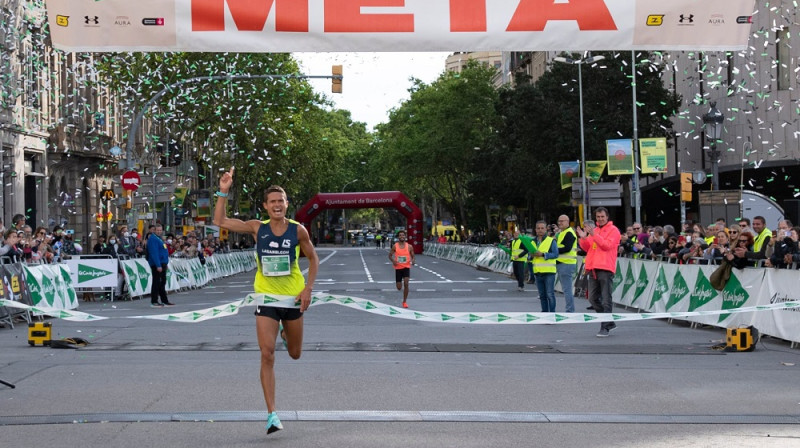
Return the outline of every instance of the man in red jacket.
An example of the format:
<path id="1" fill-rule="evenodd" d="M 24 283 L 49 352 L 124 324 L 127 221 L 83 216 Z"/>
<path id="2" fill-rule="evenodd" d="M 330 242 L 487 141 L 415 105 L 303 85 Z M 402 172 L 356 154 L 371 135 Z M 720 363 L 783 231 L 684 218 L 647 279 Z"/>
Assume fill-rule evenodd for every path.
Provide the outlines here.
<path id="1" fill-rule="evenodd" d="M 585 229 L 577 228 L 580 247 L 587 253 L 585 260 L 585 269 L 588 280 L 589 301 L 597 313 L 612 313 L 612 283 L 616 268 L 617 253 L 620 240 L 620 232 L 608 218 L 608 211 L 603 207 L 598 207 L 595 211 L 596 227 L 589 225 Z M 597 337 L 608 337 L 610 332 L 616 328 L 616 324 L 612 322 L 603 322 Z"/>

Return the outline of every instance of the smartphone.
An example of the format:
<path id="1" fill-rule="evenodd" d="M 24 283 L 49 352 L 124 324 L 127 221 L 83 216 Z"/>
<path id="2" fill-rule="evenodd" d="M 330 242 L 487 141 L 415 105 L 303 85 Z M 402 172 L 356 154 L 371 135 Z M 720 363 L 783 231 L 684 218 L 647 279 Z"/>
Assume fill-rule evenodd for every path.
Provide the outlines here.
<path id="1" fill-rule="evenodd" d="M 713 244 L 720 244 L 718 243 L 718 239 L 716 236 L 713 240 Z"/>

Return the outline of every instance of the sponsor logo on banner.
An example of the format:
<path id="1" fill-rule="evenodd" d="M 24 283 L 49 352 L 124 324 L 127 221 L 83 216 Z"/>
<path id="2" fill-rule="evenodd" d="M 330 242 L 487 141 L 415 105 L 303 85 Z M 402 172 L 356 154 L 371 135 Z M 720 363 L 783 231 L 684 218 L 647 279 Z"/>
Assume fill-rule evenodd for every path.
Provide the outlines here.
<path id="1" fill-rule="evenodd" d="M 623 280 L 619 261 L 617 261 L 616 267 L 615 274 L 612 281 L 612 292 L 616 290 Z"/>
<path id="2" fill-rule="evenodd" d="M 708 20 L 708 24 L 715 26 L 720 26 L 725 24 L 724 16 L 721 14 L 712 14 Z"/>
<path id="3" fill-rule="evenodd" d="M 139 280 L 139 284 L 141 285 L 141 289 L 144 291 L 146 289 L 148 281 L 148 275 L 149 273 L 147 269 L 143 267 L 141 263 L 136 263 Z"/>
<path id="4" fill-rule="evenodd" d="M 653 309 L 656 303 L 664 299 L 670 289 L 668 284 L 663 266 L 659 266 L 659 271 L 656 279 L 656 283 L 654 287 L 653 295 L 651 301 L 649 305 L 649 309 Z"/>
<path id="5" fill-rule="evenodd" d="M 69 25 L 69 16 L 61 15 L 57 15 L 56 18 L 56 24 L 59 26 L 64 27 L 68 27 Z"/>
<path id="6" fill-rule="evenodd" d="M 673 284 L 672 288 L 670 292 L 669 300 L 665 309 L 668 310 L 678 303 L 683 300 L 685 296 L 689 293 L 689 289 L 687 284 L 679 269 L 677 270 L 675 275 L 673 279 Z"/>
<path id="7" fill-rule="evenodd" d="M 78 284 L 89 281 L 112 274 L 112 272 L 97 268 L 88 265 L 78 264 Z"/>
<path id="8" fill-rule="evenodd" d="M 663 21 L 664 15 L 652 14 L 654 15 L 648 15 L 646 23 L 647 26 L 659 26 L 663 25 Z"/>
<path id="9" fill-rule="evenodd" d="M 143 18 L 141 23 L 145 26 L 164 26 L 165 24 L 165 19 L 163 18 Z"/>
<path id="10" fill-rule="evenodd" d="M 132 25 L 132 24 L 129 17 L 127 16 L 117 16 L 114 21 L 114 25 L 120 27 L 128 27 Z"/>
<path id="11" fill-rule="evenodd" d="M 635 280 L 633 274 L 632 267 L 632 263 L 628 263 L 628 267 L 625 275 L 623 288 L 622 297 L 625 297 L 630 288 L 635 284 Z"/>
<path id="12" fill-rule="evenodd" d="M 87 27 L 99 27 L 100 25 L 99 17 L 97 16 L 90 16 L 86 15 L 88 16 L 84 16 L 84 26 Z"/>
<path id="13" fill-rule="evenodd" d="M 721 293 L 723 301 L 721 309 L 728 310 L 745 306 L 745 304 L 750 297 L 749 293 L 745 290 L 736 275 L 733 272 Z M 721 314 L 719 317 L 718 323 L 722 322 L 730 316 L 730 314 Z"/>
<path id="14" fill-rule="evenodd" d="M 123 265 L 126 273 L 127 273 L 129 281 L 129 288 L 132 292 L 137 290 L 136 285 L 138 278 L 134 270 L 126 264 L 127 265 Z"/>
<path id="15" fill-rule="evenodd" d="M 770 299 L 770 304 L 783 303 L 798 300 L 787 295 L 780 295 L 776 292 Z M 792 308 L 785 311 L 800 312 L 800 308 Z"/>
<path id="16" fill-rule="evenodd" d="M 679 17 L 679 21 L 678 19 L 679 26 L 694 26 L 694 14 L 680 14 Z"/>
<path id="17" fill-rule="evenodd" d="M 697 278 L 694 289 L 690 297 L 690 303 L 689 310 L 690 312 L 695 311 L 713 300 L 717 296 L 718 292 L 712 286 L 702 270 L 698 270 Z"/>
<path id="18" fill-rule="evenodd" d="M 736 20 L 736 23 L 739 24 L 752 24 L 752 16 L 738 16 Z"/>
<path id="19" fill-rule="evenodd" d="M 633 305 L 645 291 L 649 284 L 649 279 L 645 268 L 646 264 L 642 264 L 639 276 L 637 281 L 633 299 L 630 305 Z"/>

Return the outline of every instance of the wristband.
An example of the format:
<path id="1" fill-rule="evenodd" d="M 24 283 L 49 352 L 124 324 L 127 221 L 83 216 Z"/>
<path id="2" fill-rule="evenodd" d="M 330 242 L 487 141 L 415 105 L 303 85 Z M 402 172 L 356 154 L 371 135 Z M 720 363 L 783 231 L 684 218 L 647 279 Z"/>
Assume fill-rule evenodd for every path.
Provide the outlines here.
<path id="1" fill-rule="evenodd" d="M 216 196 L 226 198 L 228 197 L 228 193 L 224 193 L 220 191 L 217 191 L 216 194 Z"/>

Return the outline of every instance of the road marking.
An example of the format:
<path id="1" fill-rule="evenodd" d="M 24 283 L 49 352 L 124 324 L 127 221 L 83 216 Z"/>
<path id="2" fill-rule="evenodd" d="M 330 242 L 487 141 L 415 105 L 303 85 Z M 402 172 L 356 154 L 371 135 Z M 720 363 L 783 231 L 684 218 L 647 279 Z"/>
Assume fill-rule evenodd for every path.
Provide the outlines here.
<path id="1" fill-rule="evenodd" d="M 363 255 L 363 250 L 359 250 L 359 254 L 361 258 L 364 269 L 369 282 L 371 283 L 374 282 L 374 281 L 368 267 Z"/>
<path id="2" fill-rule="evenodd" d="M 470 292 L 473 290 L 471 289 L 452 289 L 452 292 Z"/>
<path id="3" fill-rule="evenodd" d="M 433 289 L 415 289 L 415 291 L 420 292 L 434 292 L 437 290 Z"/>
<path id="4" fill-rule="evenodd" d="M 489 289 L 486 291 L 491 292 L 506 292 L 509 290 L 507 289 Z"/>
<path id="5" fill-rule="evenodd" d="M 422 270 L 430 273 L 438 277 L 444 281 L 448 282 L 452 282 L 440 274 L 430 269 L 424 267 L 417 264 L 415 266 Z"/>
<path id="6" fill-rule="evenodd" d="M 282 410 L 280 416 L 282 421 L 311 422 L 331 422 L 357 424 L 365 422 L 425 422 L 429 424 L 455 423 L 490 423 L 494 424 L 529 423 L 560 425 L 579 423 L 595 423 L 628 425 L 632 424 L 691 425 L 699 424 L 716 425 L 779 425 L 797 425 L 797 417 L 792 415 L 710 414 L 632 414 L 572 412 L 566 411 L 557 412 L 535 411 L 526 412 L 487 410 L 468 411 L 458 410 L 434 410 L 400 411 L 374 410 Z M 83 425 L 116 423 L 149 424 L 158 421 L 172 424 L 185 423 L 196 426 L 198 422 L 262 422 L 267 418 L 264 410 L 250 411 L 155 412 L 134 412 L 63 414 L 8 416 L 0 416 L 0 426 L 31 425 L 53 425 L 74 424 L 77 420 Z"/>
<path id="7" fill-rule="evenodd" d="M 336 249 L 335 251 L 334 249 L 328 256 L 323 259 L 319 261 L 320 266 L 337 253 Z M 303 276 L 304 274 L 305 276 L 308 272 L 308 268 L 307 268 L 302 271 Z"/>

